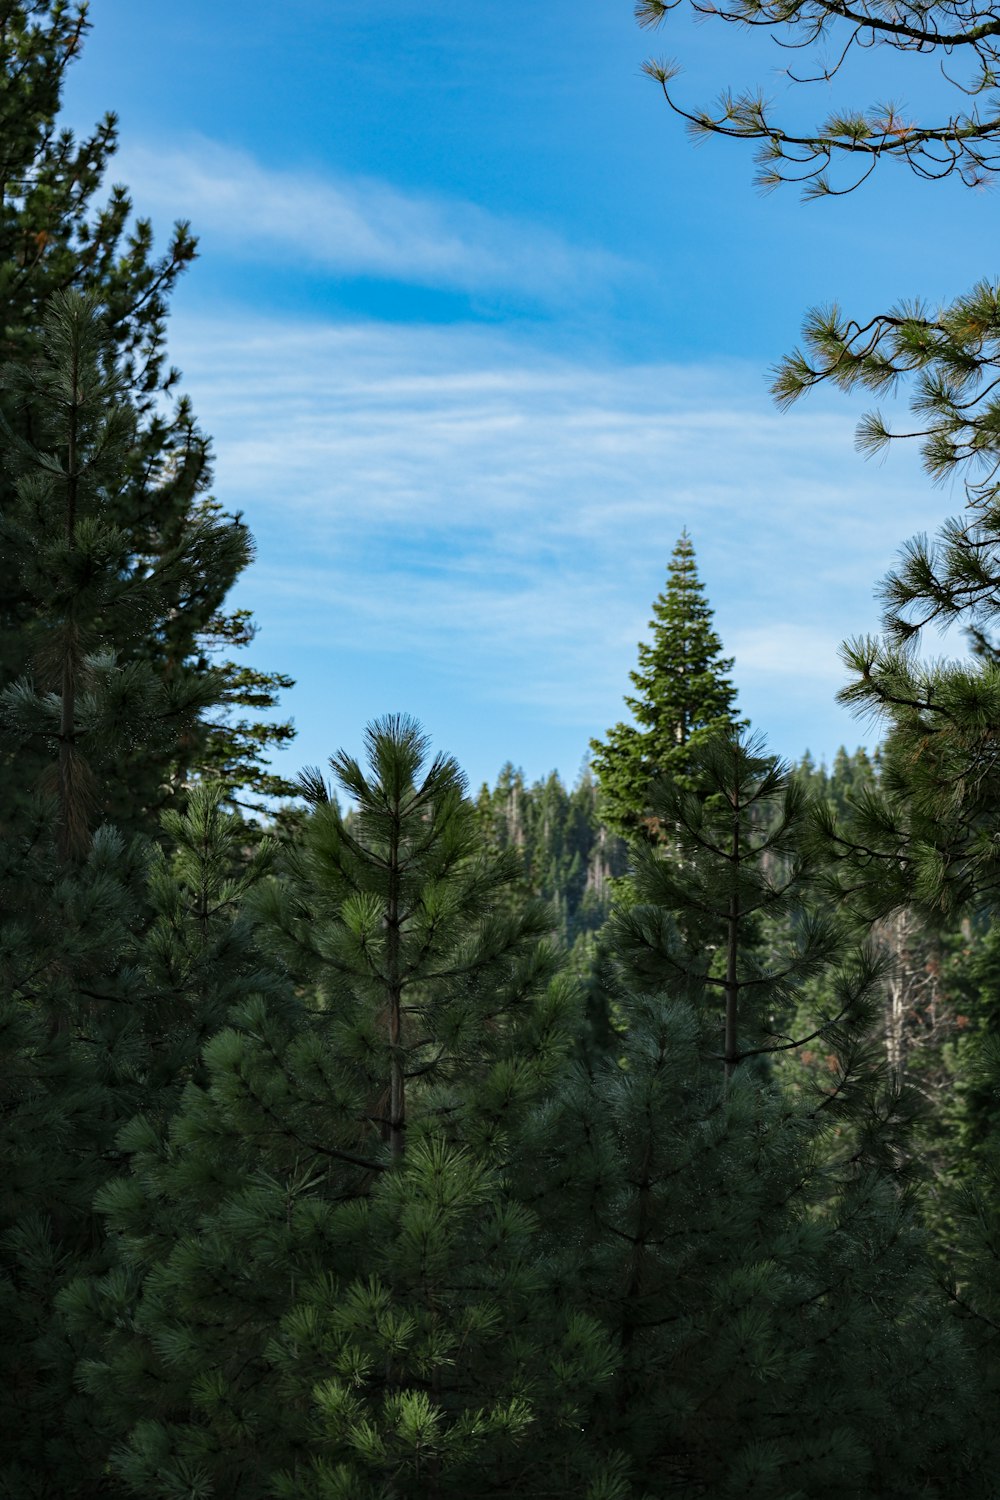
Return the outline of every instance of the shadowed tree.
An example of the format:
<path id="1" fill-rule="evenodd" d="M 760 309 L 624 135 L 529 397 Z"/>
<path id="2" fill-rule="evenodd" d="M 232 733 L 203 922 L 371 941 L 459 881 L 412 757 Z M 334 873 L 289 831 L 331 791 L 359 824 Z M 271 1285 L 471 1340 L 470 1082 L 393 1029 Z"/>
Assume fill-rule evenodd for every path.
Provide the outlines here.
<path id="1" fill-rule="evenodd" d="M 316 771 L 303 780 L 312 812 L 277 877 L 254 898 L 258 937 L 286 976 L 286 998 L 250 993 L 204 1050 L 204 1071 L 167 1127 L 139 1118 L 121 1136 L 134 1170 L 101 1194 L 121 1263 L 103 1280 L 78 1283 L 63 1300 L 73 1328 L 105 1346 L 80 1372 L 123 1438 L 113 1463 L 131 1493 L 152 1498 L 214 1491 L 241 1500 L 278 1493 L 319 1499 L 516 1493 L 522 1441 L 539 1407 L 559 1414 L 558 1433 L 574 1432 L 575 1384 L 591 1389 L 607 1364 L 608 1347 L 593 1323 L 541 1305 L 534 1255 L 535 1218 L 512 1198 L 507 1180 L 522 1123 L 563 1064 L 576 1005 L 547 941 L 548 913 L 535 901 L 516 911 L 502 898 L 518 874 L 517 856 L 486 853 L 458 766 L 441 755 L 425 768 L 426 740 L 412 721 L 392 716 L 368 729 L 366 768 L 344 753 L 331 761 L 339 785 L 356 803 L 347 819 Z"/>
<path id="2" fill-rule="evenodd" d="M 164 253 L 155 255 L 150 221 L 135 217 L 128 190 L 116 184 L 102 203 L 99 196 L 117 145 L 117 120 L 110 114 L 84 139 L 57 125 L 65 71 L 80 54 L 89 24 L 86 7 L 58 0 L 2 1 L 0 12 L 0 362 L 28 368 L 38 355 L 47 306 L 54 295 L 71 289 L 94 296 L 116 355 L 117 368 L 134 410 L 133 431 L 106 519 L 124 534 L 136 569 L 158 570 L 165 587 L 164 559 L 185 549 L 207 525 L 228 523 L 234 539 L 225 568 L 221 560 L 194 585 L 178 581 L 156 631 L 133 632 L 121 658 L 147 665 L 171 693 L 202 697 L 205 709 L 181 734 L 139 747 L 119 746 L 116 775 L 104 785 L 102 809 L 123 831 L 157 833 L 159 809 L 182 791 L 194 768 L 237 781 L 245 764 L 248 781 L 259 780 L 258 749 L 286 735 L 288 726 L 232 722 L 226 707 L 270 707 L 287 679 L 260 673 L 249 683 L 231 663 L 213 671 L 210 652 L 223 644 L 243 644 L 253 633 L 245 616 L 223 614 L 225 595 L 248 558 L 248 536 L 239 519 L 223 517 L 208 496 L 211 450 L 185 399 L 174 401 L 179 374 L 165 362 L 167 302 L 178 277 L 196 256 L 188 224 L 178 223 Z M 0 548 L 0 688 L 30 671 L 37 602 L 24 577 L 20 552 L 5 545 Z M 3 827 L 14 828 L 46 759 L 41 745 L 22 744 L 16 755 L 0 753 Z M 39 415 L 28 400 L 0 404 L 17 437 L 37 447 Z M 0 512 L 10 512 L 12 475 L 0 473 Z M 285 784 L 260 789 L 288 793 Z"/>
<path id="3" fill-rule="evenodd" d="M 611 919 L 616 1003 L 628 1022 L 614 1054 L 569 1074 L 531 1122 L 518 1186 L 527 1204 L 543 1210 L 553 1277 L 563 1301 L 600 1320 L 616 1350 L 612 1373 L 581 1417 L 584 1444 L 616 1466 L 615 1500 L 644 1500 L 650 1496 L 908 1500 L 909 1496 L 994 1495 L 995 1445 L 979 1415 L 987 1390 L 935 1281 L 913 1205 L 900 1178 L 904 1102 L 883 1084 L 867 1038 L 883 967 L 870 951 L 851 952 L 823 905 L 823 851 L 812 844 L 810 806 L 797 783 L 753 742 L 720 736 L 695 750 L 687 771 L 695 786 L 661 783 L 650 800 L 671 835 L 670 851 L 639 842 L 629 903 Z M 761 1061 L 813 1043 L 830 1061 L 796 1098 Z M 767 954 L 755 939 L 751 918 L 762 910 L 786 915 L 788 940 Z M 784 1018 L 800 1010 L 816 978 L 834 1002 L 796 1033 Z"/>
<path id="4" fill-rule="evenodd" d="M 4 1070 L 4 1197 L 0 1218 L 0 1296 L 7 1310 L 5 1444 L 0 1493 L 48 1500 L 94 1494 L 106 1452 L 98 1410 L 73 1385 L 73 1366 L 83 1350 L 55 1310 L 55 1299 L 70 1277 L 105 1267 L 108 1251 L 92 1208 L 94 1194 L 120 1166 L 115 1132 L 140 1107 L 164 1115 L 191 1073 L 201 1039 L 226 1013 L 220 975 L 234 965 L 233 955 L 202 957 L 193 983 L 176 956 L 185 922 L 176 902 L 172 908 L 173 963 L 164 960 L 160 855 L 99 821 L 104 788 L 116 773 L 121 753 L 173 736 L 197 715 L 215 683 L 195 678 L 166 681 L 127 649 L 138 633 L 155 633 L 177 597 L 243 553 L 243 533 L 208 517 L 149 569 L 133 558 L 129 537 L 113 519 L 136 427 L 136 414 L 99 306 L 92 295 L 63 291 L 49 299 L 36 356 L 29 366 L 7 365 L 0 383 L 13 411 L 31 406 L 33 443 L 6 422 L 10 486 L 0 528 L 5 556 L 17 561 L 24 597 L 31 598 L 30 673 L 0 693 L 0 742 L 12 761 L 28 759 L 42 782 L 0 842 L 0 931 L 4 992 L 0 1016 Z M 253 879 L 256 866 L 239 846 L 229 880 Z M 185 831 L 175 819 L 166 832 L 181 849 Z"/>
<path id="5" fill-rule="evenodd" d="M 178 600 L 216 589 L 248 556 L 245 532 L 207 516 L 186 530 L 152 563 L 133 554 L 134 537 L 119 524 L 121 494 L 127 488 L 138 418 L 96 297 L 66 291 L 50 298 L 37 357 L 29 365 L 9 364 L 0 373 L 0 389 L 18 417 L 30 412 L 33 442 L 21 437 L 12 422 L 0 413 L 14 485 L 0 516 L 0 539 L 6 559 L 16 567 L 23 597 L 32 603 L 23 633 L 30 669 L 0 694 L 8 744 L 16 747 L 13 763 L 34 763 L 58 798 L 60 848 L 65 859 L 85 853 L 94 816 L 106 805 L 123 757 L 139 746 L 173 745 L 218 695 L 216 679 L 206 673 L 162 677 L 134 643 L 165 633 Z"/>

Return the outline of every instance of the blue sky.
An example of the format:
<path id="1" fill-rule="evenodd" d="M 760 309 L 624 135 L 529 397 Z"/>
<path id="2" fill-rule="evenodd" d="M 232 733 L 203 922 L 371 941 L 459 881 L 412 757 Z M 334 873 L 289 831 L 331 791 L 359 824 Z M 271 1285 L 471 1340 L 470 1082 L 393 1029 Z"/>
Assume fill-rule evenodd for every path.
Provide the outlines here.
<path id="1" fill-rule="evenodd" d="M 902 297 L 950 298 L 992 270 L 981 251 L 997 210 L 992 195 L 918 183 L 891 166 L 856 196 L 805 206 L 791 188 L 762 199 L 753 187 L 750 152 L 721 141 L 694 148 L 640 67 L 650 53 L 681 57 L 687 97 L 701 104 L 726 85 L 756 84 L 800 107 L 780 72 L 787 59 L 763 39 L 675 17 L 657 36 L 636 30 L 628 0 L 519 0 L 475 9 L 452 0 L 291 0 L 137 5 L 134 0 L 91 0 L 92 33 L 67 85 L 64 120 L 82 131 L 109 108 L 119 113 L 122 147 L 114 171 L 164 238 L 175 218 L 191 219 L 202 254 L 175 297 L 169 348 L 202 423 L 216 440 L 216 497 L 246 515 L 259 547 L 231 602 L 253 608 L 261 629 L 251 659 L 298 678 L 284 705 L 300 732 L 279 766 L 288 773 L 360 742 L 365 721 L 392 710 L 413 712 L 477 785 L 510 759 L 533 778 L 557 769 L 572 782 L 593 736 L 622 716 L 622 696 L 677 534 L 688 527 L 740 693 L 740 706 L 781 754 L 825 756 L 874 736 L 836 705 L 839 641 L 877 625 L 873 588 L 907 535 L 934 527 L 961 497 L 930 488 L 914 453 L 896 450 L 879 466 L 855 455 L 852 433 L 865 401 L 823 394 L 779 415 L 767 397 L 768 368 L 796 342 L 806 307 L 836 300 L 865 317 Z M 895 97 L 918 107 L 927 82 L 913 58 Z M 869 76 L 811 105 L 870 101 Z"/>

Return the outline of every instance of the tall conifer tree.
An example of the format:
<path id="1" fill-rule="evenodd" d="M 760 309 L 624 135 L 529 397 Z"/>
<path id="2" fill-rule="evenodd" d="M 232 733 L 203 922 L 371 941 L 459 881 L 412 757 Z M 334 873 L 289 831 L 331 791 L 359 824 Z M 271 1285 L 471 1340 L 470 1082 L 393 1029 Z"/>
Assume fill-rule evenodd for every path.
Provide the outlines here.
<path id="1" fill-rule="evenodd" d="M 174 1100 L 205 1032 L 221 1014 L 219 961 L 201 963 L 200 984 L 185 986 L 176 965 L 164 975 L 156 917 L 163 892 L 145 888 L 150 850 L 98 821 L 106 787 L 125 748 L 154 744 L 192 721 L 215 686 L 194 676 L 165 682 L 151 662 L 128 651 L 137 634 L 155 636 L 181 596 L 243 555 L 242 534 L 207 517 L 149 568 L 132 555 L 130 534 L 116 522 L 138 418 L 100 307 L 93 295 L 68 291 L 50 298 L 33 362 L 3 369 L 9 488 L 0 527 L 5 556 L 17 564 L 23 596 L 33 602 L 27 645 L 33 670 L 0 694 L 0 743 L 12 762 L 30 759 L 40 784 L 0 843 L 2 903 L 5 1197 L 0 1220 L 2 1296 L 11 1318 L 4 1430 L 15 1436 L 0 1468 L 0 1493 L 36 1497 L 88 1496 L 103 1463 L 99 1417 L 73 1386 L 73 1364 L 80 1353 L 54 1309 L 55 1299 L 68 1278 L 104 1265 L 107 1251 L 92 1207 L 94 1194 L 117 1168 L 116 1131 L 141 1106 L 161 1115 Z M 32 442 L 18 433 L 18 416 L 30 406 Z M 174 943 L 180 940 L 180 913 L 174 910 Z"/>
<path id="2" fill-rule="evenodd" d="M 634 975 L 672 976 L 675 993 L 699 996 L 717 1015 L 716 1055 L 729 1079 L 746 1060 L 778 1055 L 806 1042 L 847 1048 L 845 1090 L 867 1048 L 865 1034 L 871 1018 L 867 1000 L 882 971 L 873 953 L 864 953 L 854 974 L 830 985 L 827 1012 L 803 1039 L 789 1035 L 787 1026 L 795 997 L 812 977 L 831 970 L 849 935 L 831 911 L 822 909 L 817 885 L 825 863 L 812 847 L 813 805 L 801 782 L 775 757 L 767 754 L 759 736 L 715 734 L 691 749 L 684 780 L 660 778 L 651 786 L 650 803 L 676 857 L 664 858 L 661 850 L 639 843 L 634 850 L 634 882 L 643 899 L 616 914 L 616 942 Z M 768 922 L 772 941 L 760 943 L 760 922 Z"/>
<path id="3" fill-rule="evenodd" d="M 124 187 L 113 187 L 103 205 L 98 196 L 117 145 L 117 120 L 110 114 L 83 140 L 57 126 L 64 73 L 81 52 L 88 27 L 87 6 L 58 0 L 4 0 L 0 7 L 0 362 L 29 365 L 38 352 L 45 309 L 54 294 L 66 288 L 93 294 L 98 301 L 137 415 L 131 446 L 109 519 L 126 534 L 136 564 L 154 570 L 210 522 L 226 521 L 234 535 L 228 560 L 175 593 L 156 633 L 135 633 L 124 654 L 131 660 L 146 662 L 171 691 L 199 695 L 220 709 L 192 720 L 186 731 L 160 743 L 119 747 L 116 778 L 105 784 L 103 808 L 122 830 L 157 833 L 159 808 L 182 788 L 191 767 L 216 763 L 230 785 L 239 778 L 240 762 L 249 760 L 248 780 L 260 776 L 254 751 L 287 733 L 286 726 L 226 724 L 226 706 L 274 706 L 274 691 L 288 680 L 259 673 L 249 684 L 231 665 L 216 674 L 209 663 L 212 645 L 239 644 L 253 634 L 247 619 L 222 614 L 226 593 L 246 560 L 248 539 L 239 518 L 223 518 L 205 495 L 210 481 L 210 446 L 183 398 L 170 410 L 180 375 L 165 363 L 165 327 L 168 299 L 177 279 L 196 254 L 188 225 L 178 224 L 164 253 L 155 256 L 149 220 L 132 221 L 133 205 Z M 18 551 L 0 546 L 0 688 L 28 671 L 37 600 L 24 583 Z M 1 827 L 13 828 L 30 795 L 42 765 L 32 746 L 22 746 L 17 755 L 0 752 Z M 33 441 L 35 417 L 30 405 L 2 405 L 18 436 Z M 0 473 L 0 512 L 10 510 L 9 477 Z"/>
<path id="4" fill-rule="evenodd" d="M 515 912 L 501 898 L 517 875 L 517 857 L 486 854 L 456 765 L 440 756 L 420 775 L 426 741 L 410 721 L 393 717 L 368 731 L 369 768 L 342 754 L 332 762 L 340 785 L 358 804 L 348 821 L 318 773 L 305 778 L 312 814 L 281 875 L 256 901 L 260 935 L 286 973 L 286 998 L 250 993 L 204 1050 L 205 1076 L 192 1082 L 169 1128 L 138 1118 L 121 1137 L 134 1169 L 101 1195 L 123 1263 L 100 1283 L 80 1282 L 63 1301 L 81 1338 L 105 1324 L 105 1353 L 83 1366 L 84 1384 L 110 1413 L 123 1439 L 114 1468 L 143 1500 L 212 1492 L 243 1500 L 279 1493 L 318 1500 L 489 1494 L 493 1476 L 516 1475 L 536 1385 L 570 1422 L 577 1397 L 557 1389 L 550 1361 L 562 1357 L 568 1381 L 592 1389 L 607 1361 L 606 1344 L 586 1317 L 569 1328 L 539 1317 L 533 1259 L 534 1218 L 511 1198 L 505 1180 L 521 1121 L 550 1084 L 566 1048 L 573 1001 L 544 936 L 550 919 L 537 902 Z"/>
<path id="5" fill-rule="evenodd" d="M 637 692 L 624 700 L 638 722 L 613 725 L 603 740 L 591 740 L 593 768 L 600 784 L 603 813 L 610 825 L 629 836 L 642 827 L 655 839 L 658 828 L 649 811 L 648 789 L 654 776 L 684 777 L 691 747 L 713 731 L 735 725 L 735 690 L 728 675 L 734 662 L 722 656 L 722 644 L 712 625 L 713 616 L 698 574 L 693 546 L 686 530 L 677 542 L 669 564 L 665 589 L 654 602 L 650 644 L 639 644 L 639 669 L 629 674 Z"/>
<path id="6" fill-rule="evenodd" d="M 685 773 L 692 787 L 662 784 L 650 803 L 682 851 L 677 859 L 644 842 L 637 848 L 632 901 L 611 920 L 618 1000 L 628 1024 L 614 1055 L 570 1076 L 538 1113 L 519 1185 L 528 1203 L 541 1203 L 556 1277 L 565 1301 L 602 1321 L 617 1351 L 611 1379 L 582 1418 L 583 1443 L 618 1467 L 615 1500 L 655 1496 L 830 1500 L 993 1495 L 992 1451 L 977 1413 L 985 1388 L 937 1290 L 911 1205 L 898 1180 L 899 1100 L 882 1092 L 866 1039 L 881 967 L 870 953 L 844 954 L 831 921 L 814 912 L 823 851 L 812 848 L 807 805 L 794 781 L 755 745 L 720 737 L 695 749 Z M 757 1059 L 810 1041 L 828 1054 L 830 1064 L 796 1100 Z M 782 1019 L 823 971 L 837 1005 L 802 1034 L 788 1035 Z M 749 919 L 764 908 L 793 918 L 785 950 L 762 955 Z"/>
<path id="7" fill-rule="evenodd" d="M 154 561 L 134 555 L 134 534 L 121 524 L 122 494 L 131 488 L 130 466 L 138 420 L 96 296 L 64 292 L 50 298 L 36 358 L 28 365 L 9 363 L 0 374 L 0 386 L 13 417 L 0 416 L 8 447 L 8 473 L 15 481 L 0 517 L 0 540 L 6 560 L 17 570 L 22 598 L 32 605 L 21 634 L 31 667 L 23 677 L 0 693 L 15 761 L 36 764 L 58 797 L 60 848 L 66 858 L 86 851 L 94 811 L 106 807 L 124 756 L 140 745 L 149 753 L 171 748 L 220 690 L 212 674 L 181 673 L 165 678 L 136 643 L 166 634 L 178 600 L 198 596 L 231 576 L 248 558 L 245 532 L 206 517 L 184 529 Z M 32 441 L 19 436 L 17 426 L 31 426 Z M 157 490 L 149 485 L 150 501 L 155 507 Z"/>

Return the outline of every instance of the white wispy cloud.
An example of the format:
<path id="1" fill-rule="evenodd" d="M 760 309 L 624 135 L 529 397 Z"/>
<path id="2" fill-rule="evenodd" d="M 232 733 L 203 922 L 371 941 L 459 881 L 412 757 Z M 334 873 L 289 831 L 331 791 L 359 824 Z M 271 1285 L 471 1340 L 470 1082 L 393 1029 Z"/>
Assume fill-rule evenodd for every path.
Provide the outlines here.
<path id="1" fill-rule="evenodd" d="M 784 748 L 830 750 L 854 731 L 831 699 L 844 674 L 836 651 L 842 638 L 877 624 L 871 589 L 906 535 L 932 526 L 946 506 L 919 475 L 914 457 L 877 469 L 853 454 L 851 411 L 823 405 L 782 417 L 768 403 L 760 371 L 737 366 L 626 365 L 556 358 L 486 329 L 178 321 L 171 347 L 218 452 L 216 493 L 229 508 L 242 507 L 260 542 L 260 557 L 241 590 L 266 625 L 269 659 L 302 650 L 343 676 L 346 664 L 363 659 L 368 680 L 395 661 L 407 682 L 443 684 L 465 711 L 500 723 L 511 705 L 541 724 L 575 726 L 580 746 L 622 714 L 621 697 L 680 528 L 689 528 L 746 711 Z"/>
<path id="2" fill-rule="evenodd" d="M 844 682 L 845 672 L 840 658 L 838 637 L 822 625 L 771 620 L 761 625 L 737 626 L 727 639 L 726 645 L 738 662 L 741 681 L 750 678 L 767 682 L 784 681 L 792 692 L 796 683 L 835 691 Z"/>
<path id="3" fill-rule="evenodd" d="M 627 271 L 622 260 L 598 248 L 578 247 L 543 225 L 491 212 L 468 201 L 406 190 L 377 179 L 266 166 L 246 152 L 196 137 L 180 148 L 134 145 L 123 148 L 115 160 L 115 175 L 129 183 L 138 212 L 162 217 L 190 219 L 205 247 L 225 254 L 274 260 L 277 268 L 290 262 L 340 274 L 380 278 L 465 292 L 516 291 L 533 298 L 558 301 L 603 286 Z"/>

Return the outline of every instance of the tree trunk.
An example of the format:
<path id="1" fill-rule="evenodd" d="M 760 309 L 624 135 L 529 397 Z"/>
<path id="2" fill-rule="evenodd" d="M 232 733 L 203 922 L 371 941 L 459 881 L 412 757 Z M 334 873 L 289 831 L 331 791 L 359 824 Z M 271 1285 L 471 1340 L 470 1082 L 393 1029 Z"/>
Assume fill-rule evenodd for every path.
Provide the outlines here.
<path id="1" fill-rule="evenodd" d="M 400 928 L 400 810 L 398 801 L 394 813 L 390 848 L 387 914 L 387 941 L 388 1017 L 390 1057 L 389 1143 L 392 1160 L 398 1160 L 404 1155 L 405 1139 L 405 1079 L 402 1049 L 402 977 L 400 967 L 401 934 Z"/>
<path id="2" fill-rule="evenodd" d="M 737 963 L 739 948 L 739 924 L 740 916 L 738 882 L 740 859 L 740 816 L 739 787 L 734 788 L 732 840 L 730 857 L 733 886 L 730 895 L 727 922 L 727 950 L 726 955 L 724 1065 L 727 1084 L 732 1077 L 739 1059 L 738 1048 L 738 1010 L 739 988 L 737 973 Z"/>
<path id="3" fill-rule="evenodd" d="M 75 718 L 78 658 L 78 639 L 74 621 L 70 619 L 64 623 L 60 688 L 61 698 L 58 777 L 60 812 L 59 847 L 61 857 L 67 861 L 80 851 L 86 837 L 86 822 L 81 800 L 82 789 L 77 761 Z M 78 370 L 73 368 L 74 400 L 70 408 L 67 451 L 66 538 L 68 550 L 74 551 L 78 496 L 77 451 L 77 393 Z"/>

